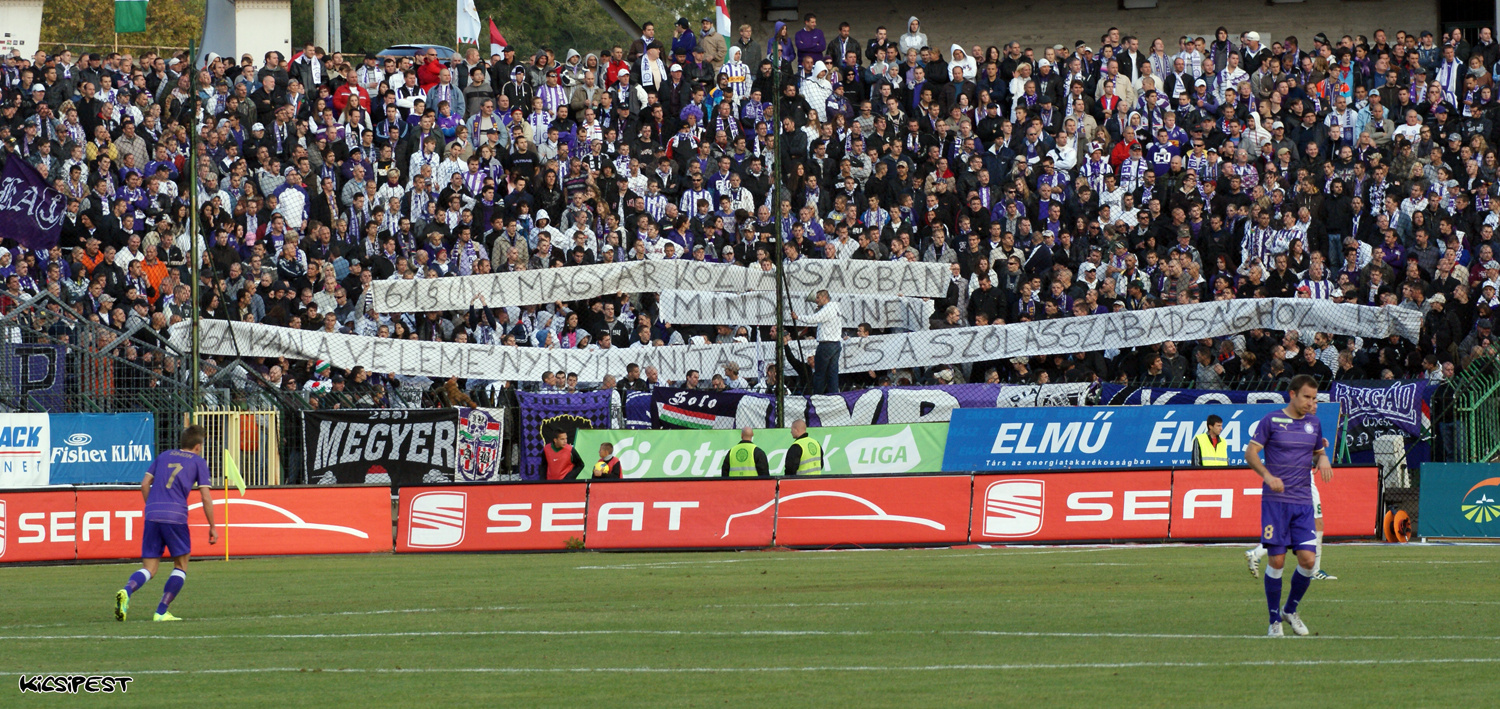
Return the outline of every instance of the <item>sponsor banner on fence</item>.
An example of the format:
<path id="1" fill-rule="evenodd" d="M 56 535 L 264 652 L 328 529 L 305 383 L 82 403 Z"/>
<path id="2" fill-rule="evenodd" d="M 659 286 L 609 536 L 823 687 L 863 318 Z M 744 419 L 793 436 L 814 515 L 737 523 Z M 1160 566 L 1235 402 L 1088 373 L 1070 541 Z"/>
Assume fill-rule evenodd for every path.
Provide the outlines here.
<path id="1" fill-rule="evenodd" d="M 44 486 L 50 483 L 50 463 L 52 454 L 49 415 L 45 413 L 0 413 L 0 488 L 10 488 Z"/>
<path id="2" fill-rule="evenodd" d="M 777 497 L 777 481 L 766 479 L 724 480 L 592 483 L 589 487 L 586 547 L 592 549 L 664 548 L 732 548 L 769 546 L 777 523 L 773 508 Z"/>
<path id="3" fill-rule="evenodd" d="M 521 479 L 540 480 L 544 475 L 543 446 L 549 444 L 557 432 L 566 432 L 569 440 L 584 460 L 586 471 L 597 450 L 597 443 L 588 447 L 580 443 L 578 433 L 590 429 L 609 429 L 612 397 L 609 391 L 568 394 L 537 394 L 518 392 L 520 416 L 519 442 L 521 449 L 519 458 Z"/>
<path id="4" fill-rule="evenodd" d="M 948 422 L 954 409 L 1083 405 L 1092 385 L 1087 383 L 1070 383 L 1035 385 L 975 384 L 896 387 L 864 389 L 832 395 L 786 396 L 788 422 L 800 417 L 815 427 L 864 425 L 872 424 Z M 774 398 L 768 395 L 741 391 L 718 392 L 658 387 L 652 390 L 654 422 L 656 428 L 720 428 L 765 427 L 774 423 Z"/>
<path id="5" fill-rule="evenodd" d="M 590 464 L 599 444 L 607 441 L 613 443 L 625 478 L 698 478 L 719 476 L 723 459 L 731 447 L 740 442 L 738 430 L 661 430 L 637 431 L 580 430 L 576 446 L 587 463 L 579 478 L 591 477 Z M 826 475 L 908 473 L 932 473 L 941 471 L 948 424 L 939 423 L 811 428 L 808 433 L 823 446 Z M 788 429 L 763 429 L 756 432 L 755 441 L 766 453 L 771 474 L 777 477 L 783 473 L 785 453 L 792 440 Z"/>
<path id="6" fill-rule="evenodd" d="M 578 300 L 619 293 L 659 292 L 677 290 L 740 293 L 752 291 L 775 293 L 776 283 L 774 273 L 736 265 L 684 260 L 663 260 L 604 264 L 410 281 L 376 281 L 371 288 L 376 311 L 384 313 L 467 309 L 478 294 L 493 306 L 519 306 Z M 895 293 L 917 297 L 945 297 L 951 274 L 944 263 L 804 259 L 786 267 L 786 288 L 799 297 L 819 289 L 841 294 L 889 295 Z"/>
<path id="7" fill-rule="evenodd" d="M 757 326 L 776 324 L 776 294 L 765 292 L 734 294 L 668 290 L 661 293 L 658 301 L 659 317 L 662 321 L 678 324 L 746 325 Z M 845 294 L 831 296 L 839 305 L 846 324 L 867 324 L 876 329 L 927 330 L 934 311 L 933 300 L 887 295 L 862 295 Z M 791 321 L 790 315 L 806 316 L 815 312 L 818 307 L 798 294 L 785 302 L 786 321 Z"/>
<path id="8" fill-rule="evenodd" d="M 9 379 L 4 382 L 4 395 L 7 400 L 20 402 L 21 408 L 48 411 L 64 409 L 65 384 L 65 349 L 63 345 L 29 343 L 5 343 L 0 349 L 6 359 Z"/>
<path id="9" fill-rule="evenodd" d="M 1175 539 L 1250 538 L 1260 537 L 1261 477 L 1247 468 L 1220 468 L 1216 469 L 1178 469 L 1173 472 L 1173 498 L 1170 536 Z M 1366 536 L 1373 533 L 1380 489 L 1376 467 L 1342 467 L 1335 469 L 1332 481 L 1316 480 L 1322 505 L 1324 531 L 1327 536 Z"/>
<path id="10" fill-rule="evenodd" d="M 54 491 L 23 492 L 19 491 L 0 492 L 0 563 L 39 561 L 70 560 L 75 558 L 77 531 L 75 507 L 75 493 L 70 489 Z M 135 515 L 139 516 L 143 512 L 138 491 Z M 141 551 L 137 542 L 136 556 Z"/>
<path id="11" fill-rule="evenodd" d="M 1416 521 L 1419 537 L 1500 538 L 1500 464 L 1427 463 L 1421 469 L 1419 509 Z"/>
<path id="12" fill-rule="evenodd" d="M 52 484 L 138 483 L 156 456 L 154 448 L 156 435 L 153 413 L 124 413 L 120 414 L 50 414 L 52 440 L 50 478 Z"/>
<path id="13" fill-rule="evenodd" d="M 198 494 L 190 496 L 189 519 L 194 554 L 205 557 L 223 553 L 226 533 L 232 555 L 262 555 L 377 552 L 390 550 L 390 489 L 383 486 L 362 487 L 250 488 L 243 497 L 231 495 L 227 532 L 224 528 L 226 517 L 222 495 L 212 500 L 221 534 L 219 546 L 210 546 Z M 142 551 L 143 505 L 139 489 L 68 489 L 30 492 L 0 492 L 0 563 L 27 561 L 67 561 L 77 559 L 139 559 Z"/>
<path id="14" fill-rule="evenodd" d="M 1396 306 L 1371 307 L 1308 299 L 1262 299 L 1230 300 L 1060 319 L 882 335 L 844 340 L 840 371 L 859 371 L 930 366 L 1152 345 L 1167 340 L 1187 340 L 1220 337 L 1256 328 L 1309 330 L 1376 338 L 1398 335 L 1416 342 L 1422 315 Z M 748 373 L 758 371 L 775 356 L 771 343 L 759 342 L 610 349 L 606 351 L 398 340 L 285 328 L 262 324 L 212 320 L 200 323 L 201 347 L 204 354 L 325 360 L 344 370 L 360 365 L 372 370 L 407 375 L 539 381 L 544 372 L 577 372 L 581 381 L 601 381 L 605 375 L 619 376 L 631 362 L 656 368 L 663 379 L 682 380 L 688 371 L 713 372 L 732 362 Z M 179 323 L 171 328 L 171 344 L 185 350 L 191 346 L 189 324 Z M 418 281 L 376 282 L 423 287 L 464 279 L 455 278 Z"/>
<path id="15" fill-rule="evenodd" d="M 458 414 L 456 409 L 400 409 L 305 411 L 302 419 L 305 468 L 315 484 L 388 484 L 399 486 L 408 484 L 453 482 L 456 469 Z"/>
<path id="16" fill-rule="evenodd" d="M 972 540 L 976 542 L 1028 542 L 1086 540 L 1163 539 L 1168 536 L 1172 495 L 1172 478 L 1169 470 L 1141 470 L 1111 473 L 974 475 L 972 526 Z"/>
<path id="17" fill-rule="evenodd" d="M 458 435 L 457 482 L 488 482 L 498 480 L 501 444 L 503 438 L 504 412 L 496 409 L 458 407 L 459 424 Z"/>
<path id="18" fill-rule="evenodd" d="M 583 540 L 585 532 L 585 505 L 587 485 L 580 483 L 548 483 L 431 487 L 408 487 L 400 489 L 396 551 L 504 551 L 565 549 L 570 538 Z"/>
<path id="19" fill-rule="evenodd" d="M 818 546 L 880 544 L 924 544 L 961 543 L 967 540 L 969 531 L 971 476 L 947 476 L 844 479 L 789 478 L 781 480 L 776 509 L 776 544 L 784 546 Z"/>
<path id="20" fill-rule="evenodd" d="M 1244 449 L 1249 443 L 1262 416 L 1285 407 L 1272 403 L 1210 406 L 1104 407 L 1054 407 L 1031 409 L 961 409 L 955 412 L 949 430 L 943 469 L 949 471 L 1090 469 L 1132 467 L 1169 467 L 1191 465 L 1193 437 L 1204 430 L 1207 415 L 1216 414 L 1223 418 L 1230 465 L 1244 465 Z M 1337 434 L 1338 405 L 1321 404 L 1316 412 L 1326 439 Z"/>

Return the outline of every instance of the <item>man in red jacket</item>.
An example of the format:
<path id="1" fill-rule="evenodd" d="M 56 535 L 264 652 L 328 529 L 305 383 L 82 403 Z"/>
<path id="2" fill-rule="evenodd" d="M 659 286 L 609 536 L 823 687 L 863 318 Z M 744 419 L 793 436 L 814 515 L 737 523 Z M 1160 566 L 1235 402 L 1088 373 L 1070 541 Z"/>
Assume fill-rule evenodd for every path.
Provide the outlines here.
<path id="1" fill-rule="evenodd" d="M 439 75 L 444 67 L 443 61 L 439 59 L 437 50 L 429 47 L 423 55 L 418 55 L 417 75 L 420 87 L 425 91 L 439 83 Z"/>

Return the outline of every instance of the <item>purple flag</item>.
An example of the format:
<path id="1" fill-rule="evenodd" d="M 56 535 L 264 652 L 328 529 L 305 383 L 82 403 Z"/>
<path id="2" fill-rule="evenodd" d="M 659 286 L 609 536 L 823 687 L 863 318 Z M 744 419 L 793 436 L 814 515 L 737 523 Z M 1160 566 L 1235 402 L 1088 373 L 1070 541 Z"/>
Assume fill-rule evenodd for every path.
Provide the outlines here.
<path id="1" fill-rule="evenodd" d="M 18 155 L 12 153 L 6 161 L 3 174 L 0 178 L 0 235 L 14 239 L 30 249 L 44 251 L 57 245 L 67 203 L 66 197 L 49 186 L 39 172 Z"/>

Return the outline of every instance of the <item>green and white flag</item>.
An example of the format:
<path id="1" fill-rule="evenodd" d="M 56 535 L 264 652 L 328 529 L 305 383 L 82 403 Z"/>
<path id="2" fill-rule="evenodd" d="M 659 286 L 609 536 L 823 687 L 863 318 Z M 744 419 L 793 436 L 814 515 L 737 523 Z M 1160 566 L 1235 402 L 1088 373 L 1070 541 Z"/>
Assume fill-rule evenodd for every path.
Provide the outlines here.
<path id="1" fill-rule="evenodd" d="M 147 4 L 146 0 L 115 0 L 115 33 L 121 33 L 142 32 L 146 30 Z"/>

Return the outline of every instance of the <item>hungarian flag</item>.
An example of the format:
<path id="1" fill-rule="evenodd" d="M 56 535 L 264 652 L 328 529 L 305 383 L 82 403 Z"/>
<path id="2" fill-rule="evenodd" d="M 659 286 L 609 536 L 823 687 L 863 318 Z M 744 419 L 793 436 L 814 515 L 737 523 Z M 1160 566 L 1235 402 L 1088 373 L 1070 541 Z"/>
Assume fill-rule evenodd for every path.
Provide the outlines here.
<path id="1" fill-rule="evenodd" d="M 695 411 L 668 404 L 659 404 L 659 418 L 662 423 L 680 428 L 693 429 L 730 429 L 735 428 L 735 416 L 721 416 L 706 412 Z"/>
<path id="2" fill-rule="evenodd" d="M 509 45 L 499 31 L 491 16 L 488 20 L 489 29 L 490 47 L 492 56 L 499 55 L 503 55 L 504 48 Z"/>
<path id="3" fill-rule="evenodd" d="M 142 32 L 146 30 L 147 5 L 146 0 L 115 0 L 115 33 L 123 33 Z"/>
<path id="4" fill-rule="evenodd" d="M 716 0 L 715 11 L 716 29 L 718 34 L 725 37 L 728 42 L 732 31 L 731 21 L 727 4 L 727 0 Z"/>

